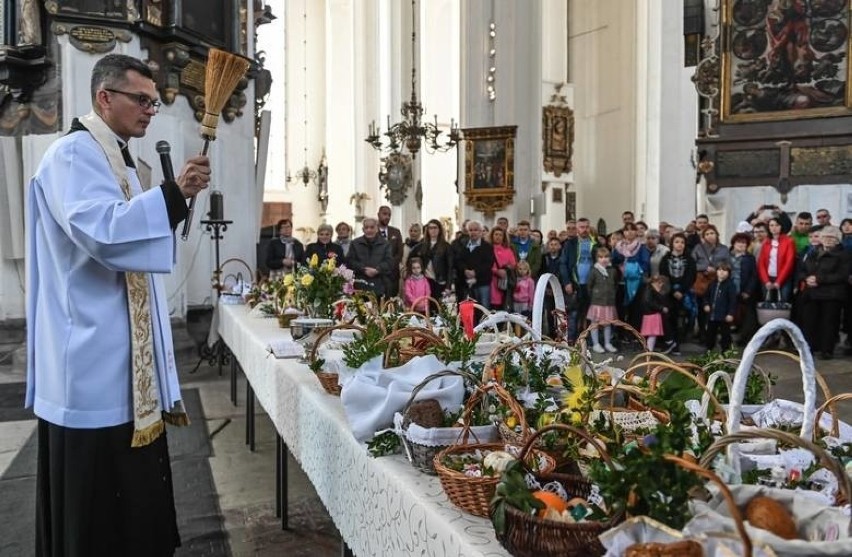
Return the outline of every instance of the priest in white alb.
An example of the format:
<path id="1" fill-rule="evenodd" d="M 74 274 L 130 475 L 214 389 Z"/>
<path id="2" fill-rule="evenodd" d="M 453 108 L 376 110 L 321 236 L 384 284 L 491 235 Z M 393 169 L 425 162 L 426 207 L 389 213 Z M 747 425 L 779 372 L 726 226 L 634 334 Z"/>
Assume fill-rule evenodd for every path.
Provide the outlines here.
<path id="1" fill-rule="evenodd" d="M 92 113 L 75 120 L 70 131 L 50 146 L 29 185 L 27 203 L 27 335 L 28 359 L 26 403 L 38 416 L 36 554 L 47 556 L 171 556 L 180 543 L 175 514 L 170 465 L 164 423 L 186 425 L 175 364 L 163 275 L 174 270 L 176 247 L 174 228 L 187 216 L 186 200 L 208 186 L 211 168 L 205 155 L 188 159 L 177 179 L 144 191 L 127 147 L 131 138 L 143 137 L 160 104 L 150 68 L 130 56 L 110 54 L 97 61 L 91 78 Z"/>

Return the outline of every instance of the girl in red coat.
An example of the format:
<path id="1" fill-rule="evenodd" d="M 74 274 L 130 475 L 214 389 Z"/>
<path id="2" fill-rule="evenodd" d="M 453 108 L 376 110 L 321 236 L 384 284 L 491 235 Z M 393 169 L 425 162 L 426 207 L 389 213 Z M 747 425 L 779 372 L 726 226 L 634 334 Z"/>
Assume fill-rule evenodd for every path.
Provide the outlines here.
<path id="1" fill-rule="evenodd" d="M 769 235 L 762 245 L 757 263 L 758 275 L 763 286 L 764 295 L 765 299 L 772 299 L 781 302 L 789 302 L 794 280 L 793 273 L 796 257 L 796 249 L 794 241 L 788 236 L 782 232 L 780 221 L 776 218 L 771 218 L 768 223 Z"/>

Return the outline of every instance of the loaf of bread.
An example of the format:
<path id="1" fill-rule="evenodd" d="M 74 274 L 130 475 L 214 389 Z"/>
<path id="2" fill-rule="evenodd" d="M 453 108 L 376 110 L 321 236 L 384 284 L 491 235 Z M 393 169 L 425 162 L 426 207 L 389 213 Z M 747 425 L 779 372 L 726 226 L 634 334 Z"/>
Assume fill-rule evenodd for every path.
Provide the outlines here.
<path id="1" fill-rule="evenodd" d="M 693 540 L 683 540 L 683 541 L 668 543 L 647 543 L 635 544 L 628 547 L 625 553 L 625 557 L 703 557 L 704 553 L 700 544 Z"/>
<path id="2" fill-rule="evenodd" d="M 407 418 L 404 422 L 403 426 L 407 428 L 409 421 L 426 428 L 442 427 L 444 414 L 439 402 L 434 399 L 425 399 L 413 403 L 409 409 L 407 414 Z"/>
<path id="3" fill-rule="evenodd" d="M 796 525 L 791 514 L 783 505 L 771 498 L 764 496 L 757 496 L 752 499 L 746 507 L 745 518 L 752 526 L 767 530 L 784 539 L 798 539 L 798 535 Z"/>

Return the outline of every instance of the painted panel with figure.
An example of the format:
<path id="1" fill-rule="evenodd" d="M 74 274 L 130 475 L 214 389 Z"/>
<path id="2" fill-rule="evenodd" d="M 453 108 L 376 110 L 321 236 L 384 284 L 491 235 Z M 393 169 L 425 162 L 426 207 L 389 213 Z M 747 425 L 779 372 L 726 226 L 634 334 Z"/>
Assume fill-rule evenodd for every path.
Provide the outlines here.
<path id="1" fill-rule="evenodd" d="M 722 118 L 726 122 L 773 120 L 849 114 L 852 104 L 848 84 L 850 77 L 850 0 L 724 0 L 723 11 L 726 32 L 724 36 L 723 61 L 724 89 L 722 95 Z"/>
<path id="2" fill-rule="evenodd" d="M 511 202 L 514 196 L 514 144 L 517 126 L 504 126 L 502 127 L 464 129 L 465 151 L 465 195 L 469 203 L 487 215 L 501 210 Z"/>

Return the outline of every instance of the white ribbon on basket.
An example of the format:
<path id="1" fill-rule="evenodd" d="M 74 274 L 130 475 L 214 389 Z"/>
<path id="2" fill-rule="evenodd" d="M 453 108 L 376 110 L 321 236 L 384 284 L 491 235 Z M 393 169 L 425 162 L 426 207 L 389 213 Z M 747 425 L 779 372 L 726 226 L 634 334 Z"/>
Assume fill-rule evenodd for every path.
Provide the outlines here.
<path id="1" fill-rule="evenodd" d="M 541 338 L 542 325 L 542 321 L 544 314 L 544 306 L 546 290 L 550 288 L 553 293 L 555 309 L 566 311 L 566 306 L 563 291 L 560 282 L 556 276 L 550 273 L 544 273 L 539 278 L 536 284 L 532 313 L 532 329 L 539 335 L 537 340 Z"/>
<path id="2" fill-rule="evenodd" d="M 517 325 L 527 331 L 532 340 L 541 341 L 541 336 L 540 331 L 536 332 L 528 323 L 526 318 L 521 315 L 507 312 L 502 310 L 494 313 L 477 325 L 474 329 L 475 333 L 484 331 L 488 329 L 493 329 L 495 333 L 499 334 L 498 326 L 505 323 Z"/>
<path id="3" fill-rule="evenodd" d="M 728 433 L 735 433 L 740 430 L 744 399 L 747 382 L 756 355 L 769 337 L 778 332 L 786 332 L 790 337 L 799 354 L 800 365 L 804 395 L 803 416 L 800 437 L 809 440 L 813 438 L 816 409 L 816 388 L 815 369 L 812 355 L 803 334 L 795 324 L 785 319 L 774 319 L 759 329 L 746 347 L 734 378 L 730 398 L 731 402 L 728 409 L 726 428 Z M 731 444 L 727 449 L 727 461 L 737 475 L 741 474 L 739 452 L 736 444 Z"/>

